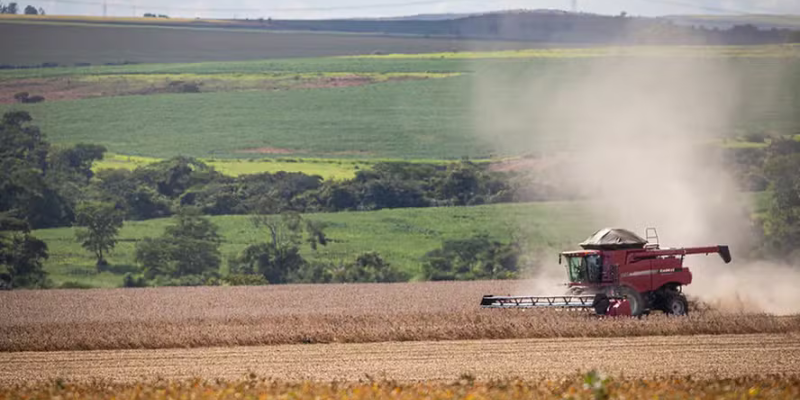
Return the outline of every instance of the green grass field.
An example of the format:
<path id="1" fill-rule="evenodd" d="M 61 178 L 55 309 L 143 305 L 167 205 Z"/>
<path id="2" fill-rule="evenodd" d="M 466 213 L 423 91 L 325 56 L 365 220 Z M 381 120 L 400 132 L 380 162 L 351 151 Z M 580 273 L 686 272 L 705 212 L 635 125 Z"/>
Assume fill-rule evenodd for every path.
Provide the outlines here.
<path id="1" fill-rule="evenodd" d="M 315 252 L 306 247 L 302 251 L 307 258 L 333 262 L 350 261 L 363 252 L 377 251 L 389 262 L 414 275 L 419 272 L 421 256 L 438 247 L 444 239 L 465 238 L 484 232 L 507 243 L 516 233 L 528 238 L 530 249 L 555 251 L 573 246 L 591 233 L 592 227 L 597 225 L 579 203 L 532 203 L 466 207 L 382 210 L 373 212 L 350 212 L 306 215 L 308 219 L 326 222 L 329 226 L 326 231 L 331 240 L 330 244 Z M 73 282 L 100 287 L 112 287 L 120 285 L 125 272 L 135 270 L 134 250 L 136 241 L 148 236 L 160 236 L 164 227 L 172 223 L 168 218 L 141 222 L 127 222 L 121 232 L 118 245 L 108 259 L 116 273 L 108 272 L 96 273 L 93 257 L 76 242 L 73 227 L 34 231 L 35 235 L 48 243 L 50 254 L 45 267 L 55 284 Z M 221 216 L 211 218 L 219 227 L 224 240 L 221 249 L 224 261 L 223 271 L 227 270 L 227 258 L 236 254 L 248 245 L 266 240 L 268 233 L 256 229 L 251 223 L 248 216 Z"/>
<path id="2" fill-rule="evenodd" d="M 34 104 L 0 104 L 0 111 L 27 109 L 50 139 L 57 143 L 91 142 L 106 145 L 113 153 L 161 158 L 182 155 L 204 158 L 254 158 L 254 149 L 273 148 L 292 157 L 370 159 L 458 159 L 464 157 L 480 159 L 562 149 L 570 138 L 557 129 L 559 121 L 540 121 L 539 125 L 554 127 L 537 132 L 524 130 L 514 133 L 520 140 L 498 141 L 477 132 L 475 119 L 480 110 L 475 96 L 484 78 L 496 79 L 491 95 L 503 100 L 523 102 L 533 110 L 546 106 L 557 93 L 554 88 L 567 85 L 592 70 L 592 60 L 585 57 L 519 57 L 472 59 L 386 56 L 380 57 L 319 58 L 246 62 L 157 65 L 63 69 L 76 74 L 150 75 L 191 74 L 212 75 L 293 73 L 301 74 L 362 73 L 374 74 L 407 73 L 461 73 L 434 79 L 392 81 L 349 87 L 108 97 Z M 754 95 L 752 101 L 746 98 L 729 129 L 718 134 L 738 138 L 749 132 L 800 132 L 800 116 L 795 111 L 800 105 L 800 97 L 794 95 L 800 86 L 800 67 L 793 57 L 733 58 L 729 61 L 730 70 L 747 77 L 742 82 L 744 92 L 757 94 L 771 87 L 776 76 L 781 76 L 782 84 L 768 102 L 761 101 L 762 96 Z M 549 83 L 537 97 L 527 96 L 523 81 L 544 78 Z M 0 75 L 8 79 L 33 71 L 11 71 Z M 496 53 L 487 53 L 484 57 L 495 57 Z M 504 147 L 510 141 L 516 145 Z"/>
<path id="3" fill-rule="evenodd" d="M 48 137 L 56 143 L 83 142 L 102 144 L 117 153 L 165 158 L 180 154 L 198 157 L 252 157 L 252 150 L 266 147 L 277 148 L 297 156 L 391 158 L 459 158 L 463 155 L 488 157 L 491 152 L 489 145 L 470 136 L 469 101 L 468 87 L 457 78 L 428 81 L 413 81 L 346 88 L 296 90 L 276 92 L 236 92 L 115 97 L 0 108 L 28 110 Z"/>

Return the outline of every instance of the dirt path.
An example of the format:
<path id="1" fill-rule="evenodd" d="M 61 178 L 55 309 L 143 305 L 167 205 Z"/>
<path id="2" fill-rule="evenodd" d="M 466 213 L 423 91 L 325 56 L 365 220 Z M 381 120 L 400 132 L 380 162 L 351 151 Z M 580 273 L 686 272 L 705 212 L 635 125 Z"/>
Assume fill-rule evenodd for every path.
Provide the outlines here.
<path id="1" fill-rule="evenodd" d="M 763 374 L 800 374 L 800 335 L 721 335 L 630 338 L 544 339 L 479 341 L 403 342 L 356 344 L 285 345 L 278 346 L 153 350 L 91 351 L 0 353 L 0 383 L 61 378 L 69 380 L 107 378 L 119 381 L 164 378 L 238 378 L 252 371 L 260 376 L 285 379 L 358 380 L 368 376 L 401 380 L 454 380 L 466 372 L 480 379 L 507 377 L 557 377 L 596 368 L 605 372 L 633 377 L 647 377 L 677 375 L 700 377 L 732 377 Z"/>

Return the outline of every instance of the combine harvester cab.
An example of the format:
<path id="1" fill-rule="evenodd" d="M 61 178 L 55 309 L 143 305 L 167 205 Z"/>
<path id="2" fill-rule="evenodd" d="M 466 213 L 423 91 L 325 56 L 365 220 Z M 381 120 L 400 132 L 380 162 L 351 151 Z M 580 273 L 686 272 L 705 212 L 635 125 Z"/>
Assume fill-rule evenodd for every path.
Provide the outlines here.
<path id="1" fill-rule="evenodd" d="M 692 271 L 682 265 L 685 255 L 718 253 L 726 264 L 731 261 L 730 249 L 725 245 L 684 248 L 659 248 L 657 232 L 652 227 L 647 230 L 647 240 L 627 230 L 606 228 L 597 232 L 581 244 L 582 250 L 560 253 L 559 264 L 564 261 L 568 277 L 568 293 L 562 296 L 484 296 L 480 305 L 485 308 L 535 308 L 544 307 L 590 309 L 599 315 L 641 315 L 655 309 L 674 315 L 688 315 L 688 303 L 682 292 L 682 287 L 692 282 Z M 650 239 L 656 239 L 651 244 Z"/>

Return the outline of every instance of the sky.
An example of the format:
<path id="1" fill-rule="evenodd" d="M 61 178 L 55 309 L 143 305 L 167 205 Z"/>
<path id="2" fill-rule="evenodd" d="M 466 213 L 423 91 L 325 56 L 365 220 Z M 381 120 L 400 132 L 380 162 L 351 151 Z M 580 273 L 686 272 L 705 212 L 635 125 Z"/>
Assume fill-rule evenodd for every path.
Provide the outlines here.
<path id="1" fill-rule="evenodd" d="M 552 9 L 571 10 L 575 1 L 578 11 L 618 16 L 623 11 L 632 16 L 653 16 L 683 14 L 740 14 L 751 13 L 786 14 L 800 14 L 800 0 L 492 0 L 342 0 L 338 1 L 322 0 L 225 0 L 221 1 L 203 0 L 16 0 L 23 9 L 27 5 L 44 8 L 49 15 L 90 15 L 101 16 L 104 12 L 103 2 L 107 1 L 106 12 L 108 16 L 140 16 L 144 13 L 166 14 L 172 17 L 207 18 L 248 18 L 309 19 L 373 17 L 384 17 L 441 13 L 466 13 L 526 9 Z"/>

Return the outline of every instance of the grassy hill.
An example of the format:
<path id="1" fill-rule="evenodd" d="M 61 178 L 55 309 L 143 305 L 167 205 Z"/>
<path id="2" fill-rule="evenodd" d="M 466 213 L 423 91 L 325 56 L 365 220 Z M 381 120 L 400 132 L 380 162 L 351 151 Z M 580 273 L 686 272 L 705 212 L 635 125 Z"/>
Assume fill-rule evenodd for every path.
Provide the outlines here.
<path id="1" fill-rule="evenodd" d="M 572 247 L 594 231 L 599 223 L 577 203 L 532 203 L 464 207 L 384 210 L 371 212 L 351 212 L 305 215 L 308 219 L 325 222 L 329 225 L 326 231 L 331 240 L 330 244 L 315 252 L 304 246 L 303 251 L 305 257 L 337 263 L 351 261 L 362 252 L 377 251 L 389 262 L 412 274 L 417 274 L 421 265 L 420 260 L 427 252 L 439 247 L 444 239 L 467 238 L 479 233 L 486 233 L 506 243 L 516 234 L 522 233 L 528 238 L 530 249 L 548 251 L 551 257 L 559 250 Z M 126 222 L 119 237 L 120 241 L 108 260 L 115 272 L 96 273 L 92 255 L 79 246 L 75 238 L 73 227 L 34 231 L 34 235 L 45 241 L 49 245 L 50 255 L 45 267 L 55 283 L 74 282 L 93 286 L 112 287 L 120 285 L 125 272 L 135 271 L 134 250 L 136 241 L 148 236 L 159 236 L 170 222 L 169 218 L 139 222 Z M 249 245 L 267 239 L 267 233 L 256 229 L 247 216 L 221 216 L 210 218 L 218 226 L 224 239 L 221 249 L 225 261 Z"/>

